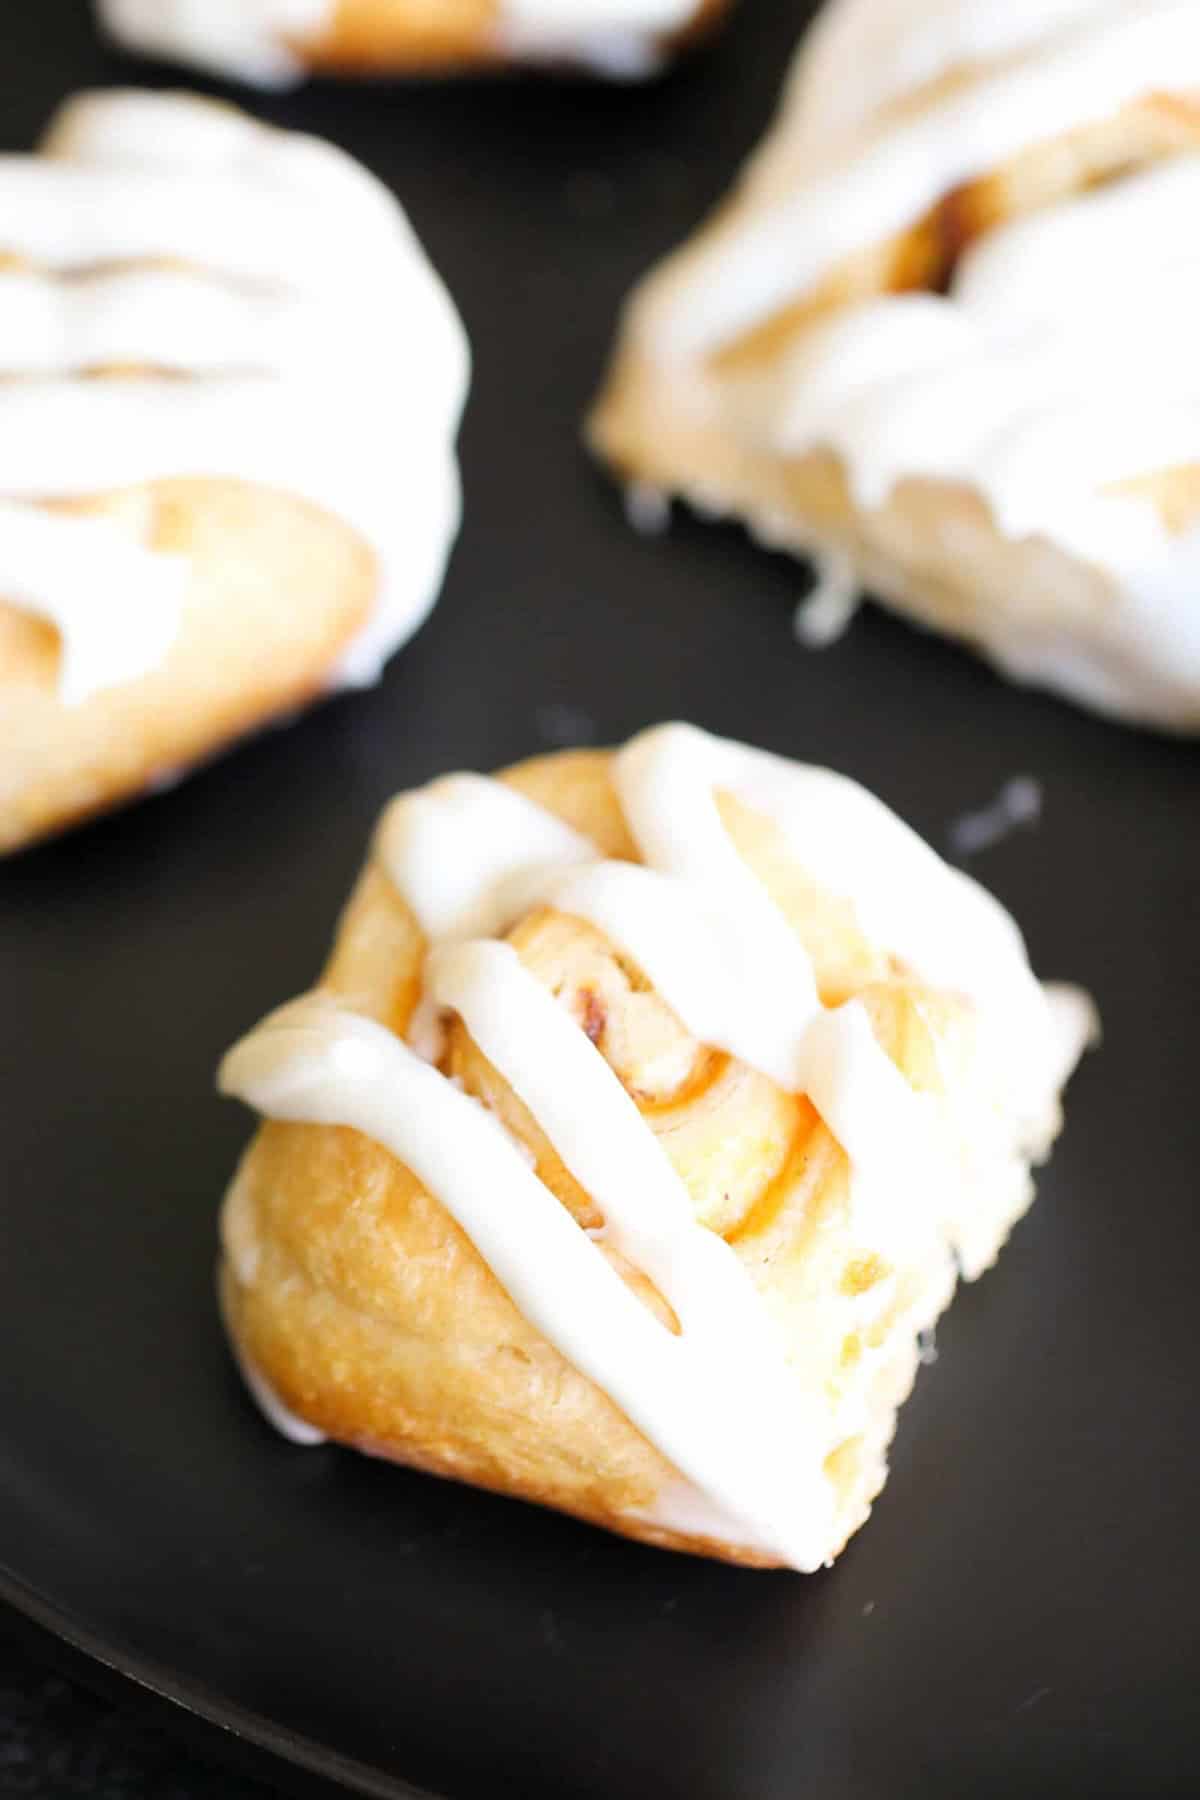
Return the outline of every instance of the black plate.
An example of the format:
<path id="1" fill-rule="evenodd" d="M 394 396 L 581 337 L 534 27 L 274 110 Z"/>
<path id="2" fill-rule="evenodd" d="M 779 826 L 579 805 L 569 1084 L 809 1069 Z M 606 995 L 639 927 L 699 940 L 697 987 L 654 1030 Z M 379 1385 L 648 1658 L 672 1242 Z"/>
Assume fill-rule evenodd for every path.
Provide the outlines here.
<path id="1" fill-rule="evenodd" d="M 801 13 L 748 0 L 724 42 L 656 89 L 517 84 L 406 91 L 321 88 L 261 104 L 264 115 L 336 137 L 395 183 L 465 312 L 478 362 L 464 442 L 468 521 L 439 610 L 375 693 L 342 700 L 241 750 L 179 788 L 0 871 L 3 1252 L 0 1258 L 0 1555 L 7 1598 L 110 1663 L 299 1764 L 376 1793 L 774 1800 L 1196 1792 L 1197 1389 L 1200 1121 L 1194 1071 L 1197 751 L 1121 730 L 1004 685 L 966 656 L 873 613 L 824 656 L 795 648 L 788 621 L 803 578 L 732 531 L 680 519 L 666 539 L 640 540 L 578 448 L 578 426 L 629 280 L 701 213 L 763 124 Z M 853 772 L 943 846 L 949 822 L 1021 771 L 1043 782 L 1046 817 L 977 864 L 1025 924 L 1039 969 L 1088 982 L 1103 1006 L 1109 1039 L 1075 1084 L 1068 1130 L 1033 1210 L 996 1271 L 960 1297 L 906 1414 L 878 1514 L 833 1571 L 815 1578 L 743 1572 L 628 1546 L 563 1520 L 331 1450 L 296 1452 L 270 1435 L 244 1399 L 221 1344 L 211 1289 L 216 1204 L 250 1121 L 212 1095 L 213 1065 L 235 1034 L 314 975 L 378 807 L 393 790 L 454 766 L 488 768 L 567 738 L 613 741 L 671 714 Z M 101 52 L 74 0 L 5 8 L 4 142 L 25 148 L 56 98 L 82 83 L 148 75 Z"/>

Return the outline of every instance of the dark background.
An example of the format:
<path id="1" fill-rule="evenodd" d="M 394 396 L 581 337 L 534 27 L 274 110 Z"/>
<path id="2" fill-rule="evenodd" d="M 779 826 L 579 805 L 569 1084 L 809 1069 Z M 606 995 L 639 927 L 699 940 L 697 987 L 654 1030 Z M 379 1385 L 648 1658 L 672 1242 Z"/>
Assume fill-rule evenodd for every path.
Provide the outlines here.
<path id="1" fill-rule="evenodd" d="M 744 0 L 726 38 L 660 85 L 631 91 L 521 80 L 419 90 L 318 86 L 254 109 L 338 139 L 396 185 L 467 319 L 477 364 L 463 441 L 467 521 L 440 607 L 375 692 L 337 700 L 160 796 L 0 870 L 0 1590 L 12 1604 L 0 1649 L 0 1792 L 187 1799 L 252 1792 L 193 1759 L 250 1752 L 145 1693 L 92 1664 L 104 1701 L 46 1671 L 51 1653 L 77 1678 L 86 1664 L 20 1624 L 27 1615 L 255 1742 L 376 1793 L 402 1793 L 405 1778 L 453 1797 L 687 1795 L 690 1800 L 890 1800 L 890 1796 L 1192 1794 L 1200 1790 L 1197 1670 L 1196 1195 L 1196 748 L 1118 729 L 1002 683 L 971 659 L 872 610 L 827 654 L 801 652 L 789 630 L 804 571 L 725 530 L 678 516 L 666 538 L 638 539 L 578 447 L 578 428 L 630 280 L 699 217 L 762 128 L 805 8 Z M 669 715 L 844 768 L 877 790 L 936 844 L 1018 772 L 1043 784 L 1045 817 L 972 865 L 1019 915 L 1041 972 L 1082 980 L 1098 994 L 1108 1038 L 1073 1086 L 1068 1129 L 1033 1209 L 995 1272 L 959 1297 L 902 1423 L 891 1482 L 874 1518 L 832 1572 L 808 1579 L 725 1569 L 625 1545 L 538 1512 L 324 1450 L 298 1454 L 260 1428 L 229 1367 L 211 1305 L 214 1209 L 249 1122 L 211 1094 L 214 1063 L 235 1034 L 312 978 L 379 807 L 390 792 L 452 766 L 489 767 L 564 741 L 612 742 Z M 58 97 L 91 81 L 169 79 L 103 53 L 77 0 L 9 1 L 3 35 L 3 146 L 27 149 Z M 253 1766 L 291 1789 L 303 1779 L 261 1753 Z"/>
<path id="2" fill-rule="evenodd" d="M 213 1751 L 192 1753 L 183 1743 L 173 1720 L 160 1726 L 150 1723 L 142 1697 L 104 1698 L 88 1680 L 70 1679 L 59 1666 L 59 1656 L 51 1642 L 28 1643 L 10 1616 L 0 1615 L 0 1793 L 36 1800 L 65 1800 L 72 1795 L 92 1800 L 264 1800 L 278 1789 L 238 1773 L 226 1762 L 213 1762 Z"/>

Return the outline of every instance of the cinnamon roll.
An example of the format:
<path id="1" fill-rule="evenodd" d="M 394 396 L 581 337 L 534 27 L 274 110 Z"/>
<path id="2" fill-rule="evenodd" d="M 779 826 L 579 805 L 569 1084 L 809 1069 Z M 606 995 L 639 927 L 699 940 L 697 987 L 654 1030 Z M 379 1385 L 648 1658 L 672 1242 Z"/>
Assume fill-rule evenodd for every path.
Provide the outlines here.
<path id="1" fill-rule="evenodd" d="M 869 792 L 838 776 L 674 725 L 643 732 L 618 753 L 558 752 L 489 779 L 461 773 L 399 798 L 387 808 L 318 987 L 267 1019 L 225 1057 L 219 1083 L 265 1116 L 223 1204 L 222 1299 L 231 1340 L 254 1391 L 276 1424 L 302 1443 L 325 1437 L 422 1469 L 551 1506 L 648 1542 L 747 1563 L 814 1569 L 835 1557 L 882 1487 L 896 1413 L 918 1370 L 919 1339 L 951 1299 L 958 1269 L 972 1279 L 989 1266 L 1032 1195 L 1031 1172 L 1059 1130 L 1061 1089 L 1093 1026 L 1085 997 L 1035 980 L 1014 922 L 985 891 L 947 866 Z"/>
<path id="2" fill-rule="evenodd" d="M 1050 687 L 1117 717 L 1189 732 L 1200 724 L 1200 412 L 1190 371 L 1200 262 L 1188 224 L 1200 203 L 1200 9 L 1183 0 L 831 0 L 797 61 L 774 127 L 716 218 L 644 283 L 630 302 L 610 378 L 589 424 L 592 443 L 626 478 L 741 518 L 765 540 L 818 558 L 825 624 L 863 588 L 924 624 L 967 640 L 1015 678 Z"/>
<path id="3" fill-rule="evenodd" d="M 81 96 L 62 108 L 38 154 L 0 160 L 0 851 L 14 848 L 168 777 L 240 734 L 337 686 L 370 681 L 434 603 L 460 512 L 454 438 L 467 380 L 466 340 L 450 303 L 389 192 L 333 145 L 263 127 L 233 109 L 188 96 L 113 91 Z"/>

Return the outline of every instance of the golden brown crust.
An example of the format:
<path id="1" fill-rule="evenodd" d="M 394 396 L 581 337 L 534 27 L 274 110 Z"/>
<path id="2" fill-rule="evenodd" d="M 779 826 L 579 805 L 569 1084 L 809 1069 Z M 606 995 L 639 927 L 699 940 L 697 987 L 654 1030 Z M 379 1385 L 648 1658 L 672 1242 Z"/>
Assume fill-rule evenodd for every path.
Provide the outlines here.
<path id="1" fill-rule="evenodd" d="M 351 1130 L 268 1122 L 250 1144 L 225 1203 L 226 1311 L 241 1352 L 291 1411 L 332 1437 L 372 1453 L 557 1508 L 646 1541 L 749 1563 L 770 1562 L 756 1547 L 695 1536 L 645 1514 L 678 1482 L 672 1469 L 611 1401 L 530 1326 L 447 1211 L 386 1150 Z M 854 1305 L 890 1272 L 882 1258 L 853 1235 L 845 1155 L 806 1099 L 785 1093 L 755 1071 L 694 1041 L 629 960 L 584 922 L 538 907 L 507 935 L 526 967 L 571 1011 L 616 1072 L 688 1188 L 699 1219 L 722 1234 L 744 1261 L 784 1333 L 795 1339 L 798 1310 L 807 1323 L 795 1353 L 819 1388 L 862 1378 L 864 1351 L 874 1360 L 864 1430 L 839 1445 L 828 1464 L 840 1489 L 839 1543 L 862 1522 L 882 1481 L 896 1407 L 916 1373 L 916 1335 L 944 1306 L 953 1280 L 944 1254 L 891 1271 L 897 1277 L 877 1317 L 860 1330 Z M 826 1000 L 861 997 L 880 1041 L 916 1087 L 937 1092 L 971 1041 L 965 1003 L 923 989 L 864 942 L 850 910 L 800 876 L 771 823 L 722 796 L 722 815 L 740 849 L 803 933 Z M 416 1003 L 423 937 L 380 868 L 369 862 L 346 908 L 321 985 L 400 1032 Z M 510 770 L 503 779 L 594 838 L 606 855 L 632 854 L 605 752 L 568 752 Z M 526 1110 L 455 1018 L 442 1067 L 492 1110 L 535 1162 L 538 1174 L 584 1227 L 597 1221 L 593 1207 Z M 671 1311 L 645 1278 L 603 1249 L 640 1299 L 672 1328 Z"/>
<path id="2" fill-rule="evenodd" d="M 339 520 L 290 495 L 223 479 L 170 480 L 101 497 L 55 505 L 54 510 L 109 519 L 146 546 L 188 557 L 189 585 L 181 630 L 163 665 L 138 680 L 101 690 L 73 706 L 63 705 L 56 692 L 60 641 L 49 625 L 0 601 L 0 851 L 11 851 L 156 785 L 235 739 L 306 702 L 327 687 L 342 652 L 367 619 L 377 590 L 374 555 L 360 538 Z"/>
<path id="3" fill-rule="evenodd" d="M 1055 629 L 1065 640 L 1076 626 L 1089 631 L 1118 601 L 1108 577 L 1042 538 L 1012 539 L 999 530 L 981 497 L 965 485 L 917 476 L 898 482 L 883 505 L 868 512 L 857 507 L 841 460 L 824 450 L 786 458 L 756 449 L 717 426 L 700 424 L 674 406 L 671 391 L 656 368 L 629 353 L 619 360 L 588 428 L 591 445 L 624 476 L 745 519 L 774 545 L 788 545 L 802 556 L 816 543 L 845 552 L 864 589 L 898 604 L 924 624 L 987 650 L 989 619 L 1023 620 L 1035 629 L 1052 595 Z M 1149 473 L 1114 490 L 1153 501 L 1169 531 L 1179 533 L 1200 519 L 1200 464 Z"/>
<path id="4" fill-rule="evenodd" d="M 501 9 L 498 0 L 340 0 L 332 25 L 320 38 L 293 46 L 313 70 L 337 74 L 369 74 L 408 73 L 440 75 L 501 64 L 509 60 L 496 29 Z M 687 27 L 662 43 L 666 52 L 684 48 L 713 29 L 731 0 L 702 0 Z"/>
<path id="5" fill-rule="evenodd" d="M 495 59 L 487 50 L 497 10 L 496 0 L 340 0 L 330 30 L 317 41 L 297 48 L 313 69 L 334 73 L 385 73 L 403 70 L 438 72 L 466 64 Z"/>

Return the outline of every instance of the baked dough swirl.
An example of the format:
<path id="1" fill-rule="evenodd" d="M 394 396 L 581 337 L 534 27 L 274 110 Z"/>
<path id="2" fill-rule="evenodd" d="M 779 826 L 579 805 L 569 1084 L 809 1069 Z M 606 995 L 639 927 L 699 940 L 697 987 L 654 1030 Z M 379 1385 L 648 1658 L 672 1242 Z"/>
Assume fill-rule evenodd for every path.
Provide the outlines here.
<path id="1" fill-rule="evenodd" d="M 467 344 L 453 308 L 390 193 L 341 151 L 316 139 L 268 129 L 232 109 L 191 96 L 113 91 L 77 97 L 59 112 L 38 155 L 0 158 L 0 851 L 13 848 L 173 775 L 237 735 L 334 687 L 372 680 L 433 604 L 460 515 L 454 439 L 467 381 Z"/>
<path id="2" fill-rule="evenodd" d="M 827 628 L 864 587 L 917 620 L 972 642 L 1013 677 L 1054 688 L 1112 715 L 1185 732 L 1200 726 L 1200 417 L 1190 352 L 1200 300 L 1200 258 L 1189 223 L 1200 204 L 1200 8 L 1183 0 L 831 0 L 798 58 L 775 125 L 726 203 L 697 237 L 652 274 L 631 300 L 610 378 L 589 425 L 592 442 L 627 478 L 739 517 L 766 541 L 818 556 Z"/>
<path id="3" fill-rule="evenodd" d="M 1030 1163 L 1045 1156 L 1060 1123 L 1059 1092 L 1093 1025 L 1083 996 L 1037 983 L 1009 915 L 854 783 L 674 724 L 641 734 L 617 754 L 568 752 L 524 764 L 496 780 L 457 774 L 395 801 L 385 814 L 318 989 L 269 1018 L 225 1058 L 220 1085 L 267 1115 L 224 1201 L 222 1290 L 237 1357 L 277 1423 L 302 1441 L 323 1435 L 426 1470 L 544 1503 L 647 1541 L 750 1563 L 813 1569 L 830 1560 L 864 1519 L 885 1478 L 887 1446 L 919 1361 L 919 1340 L 951 1298 L 957 1267 L 973 1278 L 988 1266 L 1031 1197 Z"/>

